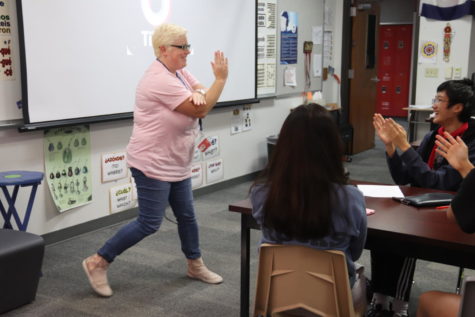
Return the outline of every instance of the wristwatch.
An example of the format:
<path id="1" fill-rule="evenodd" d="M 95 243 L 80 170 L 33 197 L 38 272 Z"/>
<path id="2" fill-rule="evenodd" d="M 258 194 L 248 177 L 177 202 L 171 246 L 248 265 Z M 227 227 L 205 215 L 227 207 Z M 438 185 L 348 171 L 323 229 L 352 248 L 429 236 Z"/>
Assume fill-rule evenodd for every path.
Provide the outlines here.
<path id="1" fill-rule="evenodd" d="M 195 92 L 197 92 L 202 95 L 204 96 L 206 92 L 205 91 L 204 89 L 196 89 Z"/>

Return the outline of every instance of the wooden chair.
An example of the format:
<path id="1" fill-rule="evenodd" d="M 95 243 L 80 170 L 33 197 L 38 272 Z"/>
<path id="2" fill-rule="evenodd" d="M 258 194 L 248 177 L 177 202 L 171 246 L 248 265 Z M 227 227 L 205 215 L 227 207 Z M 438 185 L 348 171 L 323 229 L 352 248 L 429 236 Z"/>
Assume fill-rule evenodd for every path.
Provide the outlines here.
<path id="1" fill-rule="evenodd" d="M 348 317 L 363 316 L 366 310 L 365 293 L 361 294 L 363 299 L 356 312 L 353 303 L 352 292 L 350 288 L 345 254 L 341 251 L 325 251 L 303 246 L 262 244 L 260 252 L 254 313 L 253 317 L 264 317 L 271 316 L 275 317 L 294 316 Z"/>
<path id="2" fill-rule="evenodd" d="M 475 276 L 471 276 L 465 278 L 463 282 L 461 297 L 462 296 L 458 317 L 471 317 L 475 316 Z"/>

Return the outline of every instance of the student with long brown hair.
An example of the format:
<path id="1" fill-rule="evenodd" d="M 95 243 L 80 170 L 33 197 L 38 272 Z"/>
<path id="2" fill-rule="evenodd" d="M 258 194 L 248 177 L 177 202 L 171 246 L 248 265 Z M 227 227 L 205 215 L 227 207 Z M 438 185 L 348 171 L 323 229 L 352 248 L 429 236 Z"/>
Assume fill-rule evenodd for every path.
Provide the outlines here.
<path id="1" fill-rule="evenodd" d="M 286 119 L 282 127 L 270 161 L 261 175 L 252 186 L 250 197 L 253 208 L 253 216 L 262 227 L 262 243 L 291 244 L 308 246 L 313 248 L 327 250 L 341 250 L 346 254 L 350 283 L 353 287 L 356 279 L 354 262 L 361 256 L 365 241 L 367 225 L 364 199 L 362 194 L 356 187 L 347 185 L 342 159 L 343 155 L 343 147 L 337 126 L 326 109 L 316 103 L 296 107 Z"/>

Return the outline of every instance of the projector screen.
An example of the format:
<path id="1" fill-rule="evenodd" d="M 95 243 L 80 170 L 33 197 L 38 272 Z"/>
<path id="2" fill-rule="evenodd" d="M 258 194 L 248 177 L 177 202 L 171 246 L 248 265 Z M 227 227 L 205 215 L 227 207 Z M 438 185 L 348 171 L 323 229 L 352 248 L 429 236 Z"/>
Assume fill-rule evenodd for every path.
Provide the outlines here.
<path id="1" fill-rule="evenodd" d="M 150 41 L 155 26 L 164 22 L 175 23 L 188 29 L 188 39 L 193 51 L 188 57 L 187 69 L 205 86 L 209 87 L 214 79 L 210 63 L 216 50 L 222 50 L 229 59 L 229 75 L 227 83 L 217 106 L 236 105 L 256 102 L 256 0 L 105 0 L 17 0 L 21 57 L 23 114 L 25 123 L 24 130 L 80 123 L 97 122 L 132 117 L 136 87 L 145 70 L 155 59 Z"/>

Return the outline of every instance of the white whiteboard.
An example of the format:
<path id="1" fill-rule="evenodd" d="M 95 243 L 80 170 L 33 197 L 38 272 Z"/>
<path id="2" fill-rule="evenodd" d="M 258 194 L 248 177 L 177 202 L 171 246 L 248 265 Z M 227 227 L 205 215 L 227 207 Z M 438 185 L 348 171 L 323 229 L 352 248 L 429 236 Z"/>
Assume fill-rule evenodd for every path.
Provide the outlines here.
<path id="1" fill-rule="evenodd" d="M 215 50 L 223 50 L 229 59 L 229 78 L 219 102 L 231 102 L 256 98 L 255 69 L 255 18 L 256 0 L 167 0 L 155 1 L 153 6 L 150 0 L 40 0 L 18 0 L 22 7 L 18 22 L 23 24 L 22 68 L 23 90 L 23 103 L 26 110 L 25 123 L 37 123 L 82 118 L 86 118 L 133 112 L 135 88 L 144 71 L 154 60 L 151 38 L 154 25 L 165 21 L 181 25 L 188 29 L 188 39 L 194 51 L 188 58 L 188 69 L 208 88 L 214 80 L 210 64 Z"/>

